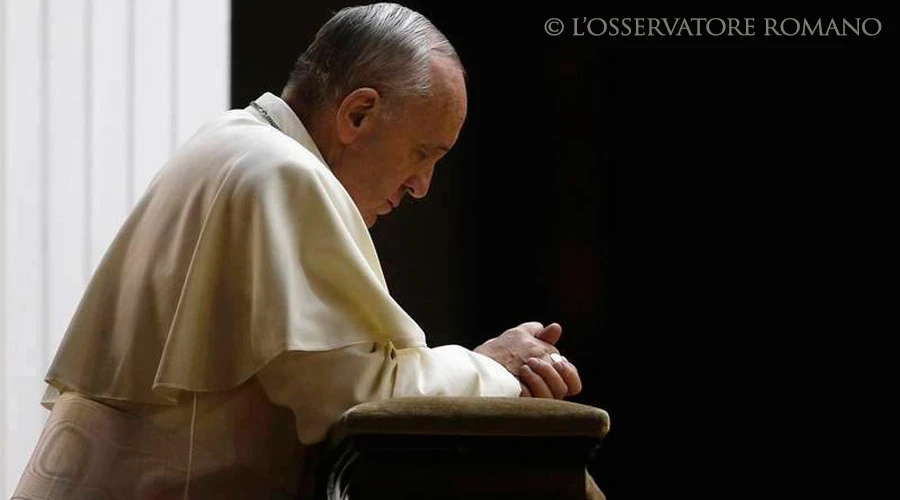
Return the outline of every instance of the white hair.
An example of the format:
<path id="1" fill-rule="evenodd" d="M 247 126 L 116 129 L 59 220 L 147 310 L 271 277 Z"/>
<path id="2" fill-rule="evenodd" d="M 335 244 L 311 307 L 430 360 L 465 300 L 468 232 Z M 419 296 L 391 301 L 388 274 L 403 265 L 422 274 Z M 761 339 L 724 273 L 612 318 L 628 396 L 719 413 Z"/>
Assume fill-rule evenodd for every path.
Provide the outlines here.
<path id="1" fill-rule="evenodd" d="M 338 101 L 357 88 L 372 87 L 386 98 L 395 96 L 428 95 L 431 89 L 430 58 L 437 56 L 452 59 L 465 74 L 462 64 L 454 48 L 443 34 L 426 18 L 418 12 L 394 3 L 378 3 L 370 5 L 343 8 L 320 28 L 311 44 L 295 63 L 288 84 L 294 93 L 308 104 L 315 106 L 331 101 Z"/>

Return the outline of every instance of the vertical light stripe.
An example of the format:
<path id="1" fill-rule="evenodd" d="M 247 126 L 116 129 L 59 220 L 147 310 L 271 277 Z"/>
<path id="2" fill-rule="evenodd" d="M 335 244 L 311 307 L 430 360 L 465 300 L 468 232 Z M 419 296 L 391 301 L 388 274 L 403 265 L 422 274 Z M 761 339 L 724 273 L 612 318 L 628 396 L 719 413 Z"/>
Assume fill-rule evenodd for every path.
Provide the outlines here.
<path id="1" fill-rule="evenodd" d="M 178 0 L 171 0 L 170 11 L 171 20 L 170 59 L 170 66 L 171 70 L 169 84 L 171 100 L 169 146 L 169 151 L 172 152 L 177 147 L 178 137 L 178 118 L 180 109 L 179 104 L 178 81 L 178 65 L 179 59 L 178 55 L 179 43 L 179 11 Z"/>
<path id="2" fill-rule="evenodd" d="M 48 357 L 47 342 L 49 334 L 49 324 L 48 317 L 49 309 L 48 276 L 49 258 L 49 192 L 48 183 L 49 157 L 50 105 L 49 101 L 50 95 L 49 69 L 50 63 L 49 48 L 50 40 L 49 25 L 50 21 L 48 0 L 40 0 L 41 9 L 40 22 L 41 39 L 40 46 L 40 87 L 41 91 L 40 100 L 37 107 L 40 111 L 40 161 L 38 195 L 40 206 L 39 214 L 40 218 L 40 291 L 41 301 L 38 309 L 40 328 L 38 333 L 40 341 L 40 360 L 34 360 L 36 366 L 43 367 L 43 360 Z"/>
<path id="3" fill-rule="evenodd" d="M 5 105 L 6 73 L 6 44 L 7 30 L 5 20 L 6 0 L 0 0 L 0 362 L 5 363 L 7 330 L 6 319 L 6 248 L 7 240 L 5 219 L 7 198 L 5 177 L 6 159 L 5 139 L 6 135 L 6 109 Z M 5 426 L 0 431 L 0 493 L 5 498 L 10 498 L 12 487 L 7 488 L 6 460 L 7 451 L 6 440 L 6 431 Z M 8 382 L 4 373 L 0 373 L 0 421 L 6 421 L 6 399 L 8 395 Z"/>
<path id="4" fill-rule="evenodd" d="M 5 24 L 1 36 L 5 38 L 4 72 L 6 81 L 4 88 L 5 139 L 3 148 L 5 176 L 5 239 L 7 243 L 5 273 L 6 285 L 4 357 L 0 363 L 6 387 L 3 423 L 5 458 L 6 498 L 10 497 L 36 440 L 46 412 L 37 403 L 43 374 L 40 370 L 43 358 L 42 337 L 41 251 L 42 225 L 40 186 L 41 177 L 42 87 L 41 82 L 42 58 L 42 40 L 47 36 L 42 27 L 43 2 L 34 0 L 5 0 Z"/>
<path id="5" fill-rule="evenodd" d="M 93 0 L 85 0 L 84 11 L 83 45 L 84 63 L 84 113 L 83 136 L 84 152 L 83 179 L 84 186 L 83 209 L 84 216 L 83 253 L 82 283 L 86 283 L 92 271 L 92 248 L 93 236 L 92 211 L 93 187 L 91 167 L 93 162 L 93 108 L 92 103 L 94 59 L 92 55 L 93 11 Z"/>
<path id="6" fill-rule="evenodd" d="M 90 115 L 92 123 L 90 171 L 91 175 L 90 216 L 90 274 L 94 272 L 124 219 L 128 205 L 131 161 L 129 145 L 130 139 L 130 121 L 128 95 L 129 42 L 130 38 L 128 4 L 125 0 L 92 0 L 92 5 L 91 87 Z"/>
<path id="7" fill-rule="evenodd" d="M 84 288 L 85 221 L 88 215 L 85 211 L 85 144 L 84 137 L 86 101 L 85 79 L 86 65 L 84 34 L 86 8 L 84 0 L 49 0 L 48 21 L 44 25 L 49 34 L 46 54 L 49 58 L 48 71 L 44 80 L 48 86 L 47 110 L 44 114 L 47 133 L 45 137 L 46 161 L 44 184 L 44 200 L 46 212 L 44 237 L 46 265 L 45 279 L 47 307 L 43 313 L 47 319 L 45 333 L 45 355 L 42 366 L 46 371 L 67 328 Z"/>
<path id="8" fill-rule="evenodd" d="M 176 77 L 177 81 L 177 131 L 176 148 L 193 135 L 199 126 L 230 106 L 230 5 L 228 0 L 193 0 L 189 2 L 177 2 L 178 12 L 177 40 L 178 54 Z"/>
<path id="9" fill-rule="evenodd" d="M 135 37 L 135 0 L 127 0 L 126 12 L 127 20 L 126 80 L 126 108 L 127 121 L 126 138 L 127 160 L 125 185 L 126 203 L 126 210 L 130 210 L 135 200 L 134 188 L 135 154 L 135 107 L 134 103 L 135 97 L 134 89 L 136 48 Z"/>
<path id="10" fill-rule="evenodd" d="M 171 150 L 172 103 L 171 88 L 171 46 L 173 34 L 172 29 L 171 2 L 155 0 L 135 0 L 135 63 L 134 86 L 134 150 L 135 166 L 133 187 L 135 203 L 139 201 L 149 183 L 168 158 Z"/>

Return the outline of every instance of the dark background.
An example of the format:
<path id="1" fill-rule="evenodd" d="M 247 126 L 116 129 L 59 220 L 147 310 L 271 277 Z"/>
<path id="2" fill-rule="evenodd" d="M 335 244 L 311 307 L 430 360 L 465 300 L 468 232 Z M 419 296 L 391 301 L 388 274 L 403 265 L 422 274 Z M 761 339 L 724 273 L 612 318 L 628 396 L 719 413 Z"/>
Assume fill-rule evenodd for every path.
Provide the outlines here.
<path id="1" fill-rule="evenodd" d="M 884 342 L 888 330 L 872 314 L 888 304 L 888 245 L 897 233 L 892 200 L 897 138 L 895 19 L 851 7 L 835 13 L 801 9 L 781 18 L 879 17 L 884 27 L 879 37 L 817 38 L 614 38 L 547 36 L 543 27 L 548 17 L 780 17 L 778 12 L 610 12 L 600 3 L 571 6 L 565 4 L 480 8 L 454 3 L 407 2 L 435 22 L 456 47 L 468 72 L 469 114 L 456 148 L 437 168 L 429 197 L 407 204 L 372 229 L 391 291 L 427 332 L 432 345 L 456 343 L 470 348 L 524 321 L 558 322 L 565 328 L 559 348 L 579 369 L 586 388 L 573 400 L 605 408 L 611 415 L 611 434 L 590 469 L 610 500 L 647 497 L 637 492 L 651 487 L 681 498 L 710 487 L 726 497 L 758 488 L 761 479 L 797 478 L 811 447 L 822 450 L 812 477 L 835 479 L 818 466 L 853 463 L 862 431 L 852 423 L 866 421 L 880 398 L 878 381 L 887 379 Z M 267 90 L 279 94 L 294 61 L 328 16 L 348 2 L 233 1 L 232 106 L 241 108 Z"/>

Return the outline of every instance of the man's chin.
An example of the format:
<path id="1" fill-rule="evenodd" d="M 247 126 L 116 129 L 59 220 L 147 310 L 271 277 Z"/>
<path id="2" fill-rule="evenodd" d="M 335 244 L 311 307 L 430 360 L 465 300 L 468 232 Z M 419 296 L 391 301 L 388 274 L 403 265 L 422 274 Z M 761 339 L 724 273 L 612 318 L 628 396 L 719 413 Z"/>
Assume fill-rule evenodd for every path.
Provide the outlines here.
<path id="1" fill-rule="evenodd" d="M 364 220 L 368 228 L 369 228 L 373 227 L 378 218 L 379 217 L 375 214 L 369 214 L 364 217 Z"/>

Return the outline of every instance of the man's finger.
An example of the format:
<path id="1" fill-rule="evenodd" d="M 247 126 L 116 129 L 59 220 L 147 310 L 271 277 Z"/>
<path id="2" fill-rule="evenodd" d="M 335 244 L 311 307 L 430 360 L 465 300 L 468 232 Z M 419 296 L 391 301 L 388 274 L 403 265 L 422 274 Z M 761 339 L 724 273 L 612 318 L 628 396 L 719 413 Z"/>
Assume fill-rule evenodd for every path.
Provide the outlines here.
<path id="1" fill-rule="evenodd" d="M 568 387 L 560 374 L 553 365 L 542 359 L 536 358 L 532 358 L 527 361 L 527 365 L 536 373 L 541 377 L 550 390 L 554 399 L 561 399 L 567 395 L 568 391 Z"/>
<path id="2" fill-rule="evenodd" d="M 553 393 L 541 377 L 526 364 L 521 366 L 520 377 L 520 381 L 527 385 L 533 397 L 553 399 Z"/>
<path id="3" fill-rule="evenodd" d="M 518 326 L 517 328 L 520 329 L 533 336 L 537 336 L 544 328 L 543 324 L 538 322 L 527 322 Z"/>
<path id="4" fill-rule="evenodd" d="M 561 336 L 562 332 L 562 327 L 557 323 L 553 323 L 542 329 L 542 330 L 536 334 L 536 338 L 553 345 L 557 343 Z"/>
<path id="5" fill-rule="evenodd" d="M 576 367 L 571 363 L 567 361 L 564 357 L 557 354 L 551 354 L 550 357 L 554 367 L 560 375 L 568 387 L 568 396 L 573 396 L 579 394 L 582 389 L 582 383 Z"/>

